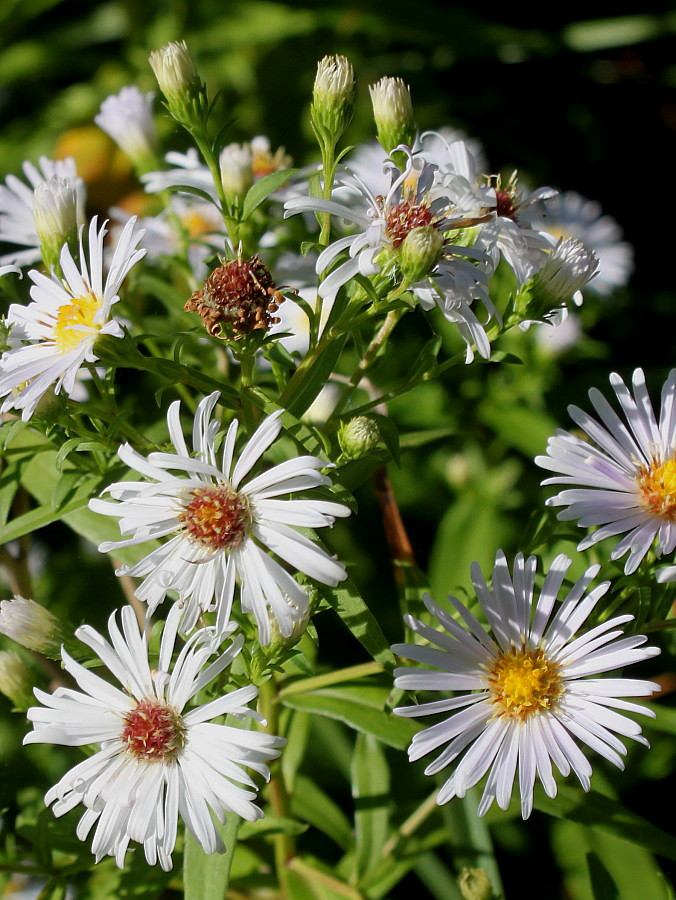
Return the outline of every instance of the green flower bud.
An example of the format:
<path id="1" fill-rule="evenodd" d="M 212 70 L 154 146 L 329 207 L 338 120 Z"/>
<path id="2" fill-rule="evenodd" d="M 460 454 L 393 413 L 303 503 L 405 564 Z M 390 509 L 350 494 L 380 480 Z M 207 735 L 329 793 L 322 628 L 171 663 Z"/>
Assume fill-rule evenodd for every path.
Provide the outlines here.
<path id="1" fill-rule="evenodd" d="M 484 869 L 467 868 L 463 868 L 458 880 L 461 895 L 464 900 L 494 900 L 495 896 L 488 876 Z"/>
<path id="2" fill-rule="evenodd" d="M 31 600 L 17 595 L 11 600 L 0 601 L 0 632 L 26 648 L 40 653 L 52 659 L 61 659 L 61 646 L 69 640 L 70 636 L 63 627 L 61 622 L 48 610 Z"/>
<path id="3" fill-rule="evenodd" d="M 317 72 L 314 84 L 311 111 L 312 124 L 320 142 L 335 145 L 350 123 L 352 118 L 356 87 L 354 72 L 351 64 L 345 56 L 325 56 L 318 64 Z"/>
<path id="4" fill-rule="evenodd" d="M 390 153 L 400 144 L 413 146 L 415 135 L 415 127 L 410 90 L 409 86 L 400 78 L 384 77 L 378 82 L 369 87 L 378 139 L 385 152 Z"/>
<path id="5" fill-rule="evenodd" d="M 380 431 L 376 422 L 372 419 L 365 416 L 357 416 L 342 425 L 339 430 L 338 435 L 339 443 L 344 455 L 352 460 L 365 456 L 376 447 L 380 439 Z"/>
<path id="6" fill-rule="evenodd" d="M 404 282 L 407 286 L 418 282 L 430 273 L 438 261 L 445 241 L 444 235 L 432 225 L 424 225 L 412 229 L 406 236 L 399 250 L 399 265 Z"/>
<path id="7" fill-rule="evenodd" d="M 311 608 L 309 607 L 307 611 L 301 614 L 295 605 L 285 596 L 286 601 L 294 612 L 294 617 L 292 629 L 290 634 L 285 635 L 281 632 L 277 618 L 272 613 L 271 618 L 271 639 L 270 643 L 266 649 L 266 655 L 270 656 L 274 656 L 278 655 L 280 650 L 291 648 L 299 641 L 305 632 L 311 615 Z"/>
<path id="8" fill-rule="evenodd" d="M 26 711 L 34 702 L 33 687 L 33 679 L 29 669 L 19 655 L 13 651 L 0 651 L 0 692 L 10 699 L 16 710 Z"/>
<path id="9" fill-rule="evenodd" d="M 40 183 L 35 189 L 33 197 L 33 212 L 36 229 L 40 242 L 42 258 L 45 266 L 50 269 L 58 269 L 61 250 L 66 243 L 75 251 L 77 246 L 77 186 L 73 179 L 54 176 Z"/>
<path id="10" fill-rule="evenodd" d="M 205 94 L 205 89 L 201 81 L 185 41 L 169 43 L 159 50 L 150 53 L 149 61 L 172 116 L 182 124 L 191 124 L 194 106 L 200 106 Z"/>

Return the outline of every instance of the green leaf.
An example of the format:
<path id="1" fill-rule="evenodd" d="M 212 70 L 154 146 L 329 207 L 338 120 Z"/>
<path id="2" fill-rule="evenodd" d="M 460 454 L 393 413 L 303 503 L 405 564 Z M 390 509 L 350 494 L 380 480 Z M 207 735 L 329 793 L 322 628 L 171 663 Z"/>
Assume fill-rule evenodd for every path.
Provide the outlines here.
<path id="1" fill-rule="evenodd" d="M 530 458 L 545 451 L 548 439 L 556 430 L 556 423 L 546 412 L 533 410 L 525 407 L 509 406 L 492 402 L 487 402 L 479 407 L 479 419 L 491 427 L 505 442 L 508 446 L 513 447 Z"/>
<path id="2" fill-rule="evenodd" d="M 350 822 L 337 804 L 318 786 L 314 780 L 302 775 L 296 776 L 294 789 L 291 795 L 291 808 L 294 816 L 306 822 L 326 835 L 345 851 L 352 845 L 352 828 Z"/>
<path id="3" fill-rule="evenodd" d="M 310 369 L 299 368 L 290 381 L 285 392 L 280 399 L 280 404 L 295 416 L 301 416 L 312 404 L 321 390 L 327 383 L 340 357 L 347 336 L 342 335 L 331 342 L 319 355 L 314 361 Z"/>
<path id="4" fill-rule="evenodd" d="M 484 571 L 490 570 L 494 560 L 495 548 L 503 546 L 507 532 L 505 521 L 496 505 L 498 498 L 486 494 L 479 496 L 471 489 L 450 506 L 440 522 L 430 556 L 429 570 L 432 597 L 442 598 L 460 586 L 471 590 L 470 566 L 474 561 L 478 562 Z"/>
<path id="5" fill-rule="evenodd" d="M 307 825 L 290 818 L 285 818 L 266 815 L 263 819 L 259 819 L 254 822 L 244 822 L 241 827 L 238 836 L 239 840 L 245 840 L 278 834 L 293 835 L 298 835 L 307 831 Z"/>
<path id="6" fill-rule="evenodd" d="M 400 750 L 407 748 L 419 728 L 409 720 L 384 711 L 390 691 L 387 688 L 360 684 L 348 684 L 303 694 L 287 696 L 282 701 L 285 706 L 329 717 L 342 722 L 359 732 L 373 736 L 383 743 Z"/>
<path id="7" fill-rule="evenodd" d="M 457 429 L 449 427 L 445 428 L 431 429 L 409 432 L 400 436 L 400 445 L 402 450 L 405 450 L 426 445 L 435 441 L 444 439 L 455 434 Z"/>
<path id="8" fill-rule="evenodd" d="M 255 209 L 271 194 L 278 189 L 297 173 L 298 169 L 292 168 L 271 173 L 263 177 L 251 187 L 244 198 L 242 207 L 241 222 L 246 221 Z"/>
<path id="9" fill-rule="evenodd" d="M 290 412 L 286 410 L 278 403 L 267 396 L 261 389 L 254 386 L 248 386 L 245 390 L 247 395 L 252 399 L 254 403 L 268 415 L 279 410 L 283 410 L 281 418 L 284 428 L 304 449 L 307 453 L 317 456 L 325 456 L 326 448 L 320 434 L 314 429 L 303 422 Z"/>
<path id="10" fill-rule="evenodd" d="M 372 735 L 360 734 L 357 737 L 352 767 L 352 795 L 355 801 L 355 861 L 358 883 L 367 883 L 369 875 L 376 869 L 380 861 L 382 849 L 387 839 L 389 830 L 390 774 L 387 760 L 379 743 Z"/>
<path id="11" fill-rule="evenodd" d="M 222 900 L 226 895 L 232 861 L 237 841 L 237 833 L 242 821 L 235 813 L 228 813 L 225 825 L 216 824 L 225 844 L 226 852 L 222 854 L 207 854 L 186 828 L 183 876 L 184 900 Z"/>
<path id="12" fill-rule="evenodd" d="M 676 860 L 676 839 L 641 817 L 631 812 L 618 802 L 593 791 L 586 795 L 580 788 L 564 785 L 559 788 L 558 796 L 553 799 L 546 797 L 540 789 L 535 793 L 535 806 L 542 811 L 553 816 L 593 827 L 671 860 Z"/>
<path id="13" fill-rule="evenodd" d="M 371 412 L 368 417 L 373 419 L 378 426 L 382 440 L 385 444 L 397 466 L 400 466 L 400 455 L 399 432 L 394 422 L 390 417 Z"/>
<path id="14" fill-rule="evenodd" d="M 307 745 L 310 728 L 310 717 L 306 714 L 296 711 L 289 711 L 290 722 L 283 731 L 287 738 L 287 743 L 280 760 L 282 775 L 287 792 L 293 797 L 295 781 L 303 761 Z"/>
<path id="15" fill-rule="evenodd" d="M 594 900 L 622 900 L 618 888 L 609 872 L 597 854 L 591 851 L 587 855 L 587 861 Z"/>
<path id="16" fill-rule="evenodd" d="M 11 458 L 3 460 L 4 465 L 0 468 L 0 526 L 4 526 L 8 519 L 17 490 L 20 486 L 21 468 L 21 458 Z"/>
<path id="17" fill-rule="evenodd" d="M 336 878 L 332 871 L 327 866 L 323 866 L 320 862 L 309 857 L 296 857 L 289 863 L 287 876 L 289 887 L 288 896 L 294 900 L 363 900 L 362 895 L 353 888 Z"/>
<path id="18" fill-rule="evenodd" d="M 379 663 L 384 670 L 392 670 L 396 664 L 395 658 L 377 620 L 361 597 L 352 581 L 348 578 L 335 588 L 322 585 L 318 585 L 319 594 L 328 602 L 354 636 L 374 659 Z"/>

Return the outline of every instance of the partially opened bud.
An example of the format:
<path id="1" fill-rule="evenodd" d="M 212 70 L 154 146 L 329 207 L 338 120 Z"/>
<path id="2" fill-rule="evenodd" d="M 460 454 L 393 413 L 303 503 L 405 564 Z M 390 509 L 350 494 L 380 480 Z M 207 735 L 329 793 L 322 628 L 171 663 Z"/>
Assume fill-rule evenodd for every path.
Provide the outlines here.
<path id="1" fill-rule="evenodd" d="M 61 659 L 61 646 L 69 640 L 70 636 L 63 627 L 61 622 L 49 611 L 32 600 L 17 595 L 11 600 L 0 601 L 0 632 L 26 648 L 40 653 L 52 659 Z"/>
<path id="2" fill-rule="evenodd" d="M 403 278 L 404 284 L 408 286 L 414 284 L 427 276 L 432 270 L 438 261 L 444 244 L 444 236 L 438 229 L 431 225 L 426 225 L 413 228 L 406 236 L 399 250 L 399 265 Z"/>
<path id="3" fill-rule="evenodd" d="M 43 262 L 50 269 L 57 267 L 63 246 L 68 243 L 74 251 L 77 244 L 77 186 L 75 181 L 68 177 L 53 176 L 37 185 L 33 197 L 33 212 L 36 229 L 39 238 Z"/>
<path id="4" fill-rule="evenodd" d="M 415 127 L 410 89 L 408 85 L 400 78 L 390 77 L 383 77 L 380 81 L 369 87 L 378 139 L 385 152 L 390 153 L 401 143 L 412 147 L 415 137 Z"/>
<path id="5" fill-rule="evenodd" d="M 570 238 L 560 240 L 543 266 L 524 287 L 517 300 L 517 309 L 526 319 L 537 319 L 555 310 L 566 307 L 571 301 L 579 306 L 582 302 L 581 289 L 597 274 L 599 262 L 597 256 L 577 240 Z"/>
<path id="6" fill-rule="evenodd" d="M 325 56 L 319 63 L 314 84 L 311 112 L 312 122 L 319 139 L 335 144 L 348 127 L 352 118 L 356 87 L 352 65 L 345 56 Z"/>
<path id="7" fill-rule="evenodd" d="M 13 651 L 0 651 L 0 692 L 10 699 L 16 709 L 23 711 L 27 710 L 34 702 L 33 689 L 33 680 L 30 670 L 18 654 Z"/>
<path id="8" fill-rule="evenodd" d="M 182 124 L 190 123 L 192 106 L 201 100 L 205 91 L 185 41 L 169 43 L 159 50 L 151 52 L 149 61 L 171 113 Z"/>
<path id="9" fill-rule="evenodd" d="M 226 197 L 231 201 L 237 198 L 242 198 L 247 192 L 253 183 L 253 159 L 250 145 L 246 143 L 242 144 L 232 143 L 225 147 L 221 153 L 220 162 L 221 180 Z"/>

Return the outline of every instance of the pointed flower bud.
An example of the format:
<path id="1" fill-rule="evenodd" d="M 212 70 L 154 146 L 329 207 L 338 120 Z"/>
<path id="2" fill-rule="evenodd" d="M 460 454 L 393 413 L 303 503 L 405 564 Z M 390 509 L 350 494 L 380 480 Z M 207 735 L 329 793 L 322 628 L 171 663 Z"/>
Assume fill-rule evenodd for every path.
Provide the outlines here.
<path id="1" fill-rule="evenodd" d="M 151 52 L 149 61 L 172 116 L 182 124 L 190 124 L 193 117 L 194 107 L 198 105 L 205 95 L 205 91 L 185 41 L 169 43 L 159 50 Z"/>
<path id="2" fill-rule="evenodd" d="M 380 439 L 380 431 L 376 422 L 367 416 L 356 416 L 341 426 L 338 435 L 339 443 L 344 455 L 351 459 L 357 459 L 366 455 L 376 447 Z"/>
<path id="3" fill-rule="evenodd" d="M 390 153 L 401 143 L 412 147 L 415 137 L 415 127 L 410 88 L 400 77 L 383 77 L 380 81 L 369 87 L 378 139 L 385 152 Z"/>
<path id="4" fill-rule="evenodd" d="M 60 254 L 63 246 L 68 243 L 73 251 L 77 245 L 77 207 L 78 203 L 76 182 L 68 177 L 54 176 L 43 181 L 35 188 L 33 198 L 33 212 L 36 230 L 39 239 L 43 262 L 50 269 L 56 268 L 59 263 Z"/>
<path id="5" fill-rule="evenodd" d="M 314 85 L 311 109 L 311 121 L 320 141 L 335 144 L 348 127 L 352 118 L 356 87 L 353 67 L 345 56 L 325 56 L 318 64 Z"/>
<path id="6" fill-rule="evenodd" d="M 399 249 L 399 265 L 405 286 L 412 285 L 429 275 L 439 259 L 445 240 L 443 233 L 437 228 L 432 225 L 424 225 L 412 229 L 406 236 Z"/>
<path id="7" fill-rule="evenodd" d="M 30 670 L 18 654 L 13 651 L 0 651 L 0 692 L 10 699 L 16 709 L 23 711 L 27 710 L 34 703 L 33 688 L 33 681 Z"/>
<path id="8" fill-rule="evenodd" d="M 229 201 L 243 198 L 253 183 L 253 159 L 250 145 L 246 143 L 242 144 L 233 143 L 226 146 L 221 153 L 220 160 L 221 179 L 225 194 Z"/>
<path id="9" fill-rule="evenodd" d="M 32 600 L 17 595 L 11 600 L 0 601 L 0 632 L 26 648 L 40 653 L 52 659 L 61 659 L 61 645 L 67 643 L 70 637 L 58 619 L 46 609 Z"/>
<path id="10" fill-rule="evenodd" d="M 516 305 L 527 319 L 536 319 L 565 306 L 572 301 L 577 305 L 582 303 L 581 289 L 597 274 L 599 262 L 597 256 L 577 240 L 570 238 L 560 240 L 543 266 L 522 289 Z"/>

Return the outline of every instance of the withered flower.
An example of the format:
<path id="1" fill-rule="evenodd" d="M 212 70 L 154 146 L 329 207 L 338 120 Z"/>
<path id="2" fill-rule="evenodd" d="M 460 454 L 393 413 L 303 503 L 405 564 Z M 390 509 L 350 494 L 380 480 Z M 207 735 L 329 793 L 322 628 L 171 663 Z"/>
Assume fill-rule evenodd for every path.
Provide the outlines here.
<path id="1" fill-rule="evenodd" d="M 225 262 L 210 274 L 201 290 L 195 291 L 185 305 L 186 311 L 199 313 L 209 334 L 236 340 L 256 329 L 268 330 L 280 321 L 274 315 L 285 298 L 278 289 L 267 266 L 256 255 L 248 259 L 237 259 Z"/>

